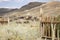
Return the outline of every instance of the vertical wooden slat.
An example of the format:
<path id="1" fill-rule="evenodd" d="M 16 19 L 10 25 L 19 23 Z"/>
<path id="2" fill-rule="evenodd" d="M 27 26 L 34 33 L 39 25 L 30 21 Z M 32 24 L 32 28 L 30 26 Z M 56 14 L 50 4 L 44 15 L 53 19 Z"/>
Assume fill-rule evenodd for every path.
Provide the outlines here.
<path id="1" fill-rule="evenodd" d="M 55 30 L 56 24 L 51 23 L 53 24 L 51 24 L 52 32 L 52 40 L 55 40 Z"/>
<path id="2" fill-rule="evenodd" d="M 58 40 L 59 40 L 59 29 L 57 29 L 57 36 Z"/>
<path id="3" fill-rule="evenodd" d="M 53 28 L 53 24 L 51 23 L 52 35 L 52 40 L 54 40 L 54 34 L 53 31 L 54 33 Z"/>

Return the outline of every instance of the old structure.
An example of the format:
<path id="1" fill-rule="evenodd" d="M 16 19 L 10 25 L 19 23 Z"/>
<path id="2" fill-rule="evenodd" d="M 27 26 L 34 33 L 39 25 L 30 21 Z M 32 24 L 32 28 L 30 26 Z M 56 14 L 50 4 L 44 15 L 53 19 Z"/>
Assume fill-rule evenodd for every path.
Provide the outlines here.
<path id="1" fill-rule="evenodd" d="M 19 24 L 25 26 L 25 28 L 28 27 L 28 29 L 30 29 L 28 33 L 31 31 L 33 32 L 37 31 L 36 34 L 33 34 L 31 32 L 32 38 L 30 37 L 30 35 L 29 36 L 27 35 L 27 33 L 24 34 L 24 32 L 22 32 L 25 36 L 27 35 L 28 36 L 27 39 L 25 39 L 26 37 L 24 37 L 24 39 L 21 38 L 22 40 L 38 40 L 38 38 L 39 38 L 39 40 L 60 40 L 59 38 L 59 29 L 57 28 L 59 23 L 60 24 L 59 16 L 60 16 L 60 8 L 59 8 L 60 7 L 60 4 L 59 4 L 60 2 L 50 2 L 51 3 L 43 4 L 43 5 L 33 8 L 29 10 L 23 11 L 23 12 L 17 12 L 16 14 L 13 13 L 13 14 L 10 14 L 8 15 L 8 18 L 6 14 L 4 17 L 0 17 L 1 20 L 0 21 L 1 24 L 6 23 L 8 24 L 8 26 L 11 26 L 10 23 L 13 23 L 13 22 L 17 24 Z M 37 29 L 35 30 L 36 27 Z M 17 13 L 19 13 L 17 14 Z M 32 29 L 34 29 L 32 30 Z M 35 36 L 37 36 L 35 37 Z M 37 38 L 37 37 L 39 37 Z M 17 26 L 18 27 L 18 26 Z M 38 27 L 38 28 L 37 27 Z M 31 29 L 30 28 L 31 28 Z M 27 29 L 26 29 L 27 30 Z M 39 30 L 38 29 L 39 29 Z M 38 30 L 38 31 L 37 31 Z M 25 34 L 26 34 L 26 35 Z M 30 38 L 29 37 L 30 37 Z M 28 38 L 29 38 L 29 39 Z"/>
<path id="2" fill-rule="evenodd" d="M 48 39 L 51 40 L 59 40 L 59 34 L 58 30 L 60 30 L 56 27 L 58 27 L 57 24 L 60 24 L 60 21 L 56 21 L 56 18 L 54 17 L 48 17 L 44 18 L 40 18 L 42 19 L 40 23 L 42 24 L 40 24 L 41 26 L 41 30 L 42 28 L 41 33 L 41 37 L 46 40 Z"/>
<path id="3" fill-rule="evenodd" d="M 60 8 L 59 7 L 60 7 L 59 3 L 60 4 L 60 2 L 57 3 L 56 1 L 55 2 L 50 2 L 50 3 L 45 4 L 40 7 L 40 13 L 42 16 L 40 17 L 41 20 L 40 21 L 41 28 L 42 30 L 41 30 L 41 37 L 46 40 L 48 39 L 48 40 L 60 40 L 59 38 L 59 26 L 58 25 L 60 25 L 60 20 L 59 19 L 60 17 L 59 16 L 60 16 L 60 11 L 59 10 Z M 59 5 L 59 6 L 58 5 Z M 59 11 L 59 12 L 58 11 Z"/>

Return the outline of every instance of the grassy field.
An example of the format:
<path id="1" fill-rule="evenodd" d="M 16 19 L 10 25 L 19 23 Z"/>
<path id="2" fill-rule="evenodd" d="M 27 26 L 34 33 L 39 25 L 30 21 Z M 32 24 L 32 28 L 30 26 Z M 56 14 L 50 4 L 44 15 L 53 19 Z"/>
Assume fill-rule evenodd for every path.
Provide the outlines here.
<path id="1" fill-rule="evenodd" d="M 40 36 L 40 31 L 39 22 L 32 22 L 27 24 L 21 23 L 23 24 L 16 24 L 15 22 L 11 22 L 13 23 L 10 23 L 6 25 L 1 25 L 0 30 L 0 40 L 37 40 Z"/>

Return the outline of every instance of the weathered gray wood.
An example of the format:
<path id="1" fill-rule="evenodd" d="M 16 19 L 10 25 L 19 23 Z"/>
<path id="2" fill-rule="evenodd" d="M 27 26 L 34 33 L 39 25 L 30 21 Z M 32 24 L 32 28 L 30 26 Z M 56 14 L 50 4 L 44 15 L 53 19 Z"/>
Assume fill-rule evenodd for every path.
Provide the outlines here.
<path id="1" fill-rule="evenodd" d="M 58 40 L 59 40 L 59 29 L 57 29 L 57 36 Z"/>
<path id="2" fill-rule="evenodd" d="M 52 35 L 52 40 L 55 40 L 55 32 L 56 24 L 53 24 L 51 23 Z"/>
<path id="3" fill-rule="evenodd" d="M 54 40 L 54 32 L 53 27 L 54 27 L 52 23 L 51 23 L 52 35 L 52 40 Z"/>
<path id="4" fill-rule="evenodd" d="M 40 22 L 40 39 L 42 40 L 42 32 L 41 34 L 42 30 L 42 26 Z"/>
<path id="5" fill-rule="evenodd" d="M 43 22 L 43 24 L 43 37 L 44 35 L 45 26 Z"/>

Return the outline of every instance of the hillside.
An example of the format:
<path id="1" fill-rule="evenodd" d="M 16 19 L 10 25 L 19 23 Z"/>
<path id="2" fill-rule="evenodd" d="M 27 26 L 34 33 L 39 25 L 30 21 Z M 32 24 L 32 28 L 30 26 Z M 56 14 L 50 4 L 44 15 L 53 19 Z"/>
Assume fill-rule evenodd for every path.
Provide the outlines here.
<path id="1" fill-rule="evenodd" d="M 43 10 L 44 16 L 49 16 L 47 15 L 52 16 L 56 16 L 60 15 L 60 2 L 59 1 L 55 1 L 53 2 L 49 2 L 44 5 L 41 6 Z"/>
<path id="2" fill-rule="evenodd" d="M 7 13 L 17 10 L 18 9 L 14 9 L 6 8 L 0 8 L 0 16 L 1 16 Z"/>
<path id="3" fill-rule="evenodd" d="M 21 10 L 19 11 L 29 10 L 30 9 L 41 5 L 45 3 L 39 2 L 30 2 L 29 4 L 25 5 L 19 9 Z"/>
<path id="4" fill-rule="evenodd" d="M 9 14 L 9 12 L 14 13 L 17 11 L 18 12 L 25 11 L 23 10 L 28 10 L 35 7 L 39 6 L 43 4 L 42 2 L 30 2 L 30 3 L 23 6 L 19 9 L 14 9 L 4 8 L 0 8 L 0 16 L 7 14 Z"/>

